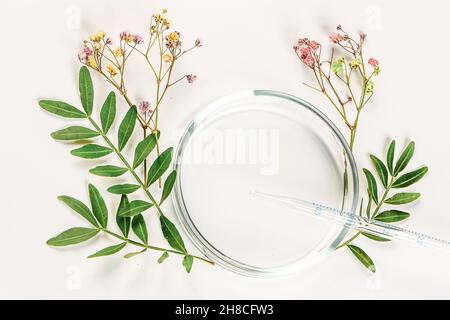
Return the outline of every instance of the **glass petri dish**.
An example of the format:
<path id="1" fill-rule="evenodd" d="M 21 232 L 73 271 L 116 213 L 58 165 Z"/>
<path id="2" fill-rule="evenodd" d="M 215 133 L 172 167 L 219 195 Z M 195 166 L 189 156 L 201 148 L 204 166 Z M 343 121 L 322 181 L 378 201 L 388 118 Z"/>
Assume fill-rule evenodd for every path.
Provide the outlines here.
<path id="1" fill-rule="evenodd" d="M 296 197 L 354 212 L 357 206 L 359 186 L 356 164 L 343 136 L 333 123 L 315 107 L 300 98 L 280 92 L 267 90 L 252 90 L 233 94 L 217 100 L 210 104 L 194 118 L 181 138 L 175 155 L 174 166 L 178 173 L 172 197 L 176 213 L 185 231 L 199 250 L 218 265 L 242 275 L 257 277 L 269 277 L 300 272 L 315 265 L 331 254 L 348 232 L 347 228 L 309 216 L 254 195 L 254 191 Z M 347 185 L 344 192 L 344 179 Z"/>

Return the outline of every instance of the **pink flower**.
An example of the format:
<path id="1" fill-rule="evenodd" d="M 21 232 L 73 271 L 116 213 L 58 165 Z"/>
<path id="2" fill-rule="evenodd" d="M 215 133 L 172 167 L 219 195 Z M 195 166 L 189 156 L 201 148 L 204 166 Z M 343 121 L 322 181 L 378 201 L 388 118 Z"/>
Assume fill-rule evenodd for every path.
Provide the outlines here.
<path id="1" fill-rule="evenodd" d="M 78 55 L 80 62 L 85 63 L 83 64 L 87 63 L 88 58 L 93 54 L 93 52 L 89 47 L 85 47 Z"/>
<path id="2" fill-rule="evenodd" d="M 204 46 L 203 45 L 203 41 L 199 38 L 198 37 L 195 41 L 195 46 L 198 47 Z"/>
<path id="3" fill-rule="evenodd" d="M 344 36 L 338 33 L 331 33 L 329 37 L 331 42 L 335 43 L 339 43 L 344 40 Z"/>
<path id="4" fill-rule="evenodd" d="M 125 31 L 124 31 L 120 33 L 120 38 L 121 40 L 125 40 L 129 37 L 129 33 Z"/>
<path id="5" fill-rule="evenodd" d="M 311 55 L 308 56 L 303 60 L 306 65 L 311 68 L 314 68 L 315 64 L 315 60 L 313 56 Z"/>
<path id="6" fill-rule="evenodd" d="M 310 44 L 310 40 L 307 38 L 302 38 L 298 40 L 298 44 L 300 45 L 304 45 L 309 46 Z"/>
<path id="7" fill-rule="evenodd" d="M 188 83 L 192 84 L 195 80 L 196 82 L 197 77 L 196 75 L 190 74 L 186 76 L 186 78 L 188 82 Z"/>
<path id="8" fill-rule="evenodd" d="M 146 113 L 150 111 L 150 102 L 146 101 L 141 101 L 143 102 L 140 102 L 138 107 L 139 109 L 142 113 Z"/>
<path id="9" fill-rule="evenodd" d="M 320 44 L 315 41 L 311 41 L 310 46 L 313 50 L 319 49 L 318 48 Z"/>
<path id="10" fill-rule="evenodd" d="M 375 68 L 377 68 L 379 66 L 379 62 L 375 59 L 374 58 L 370 58 L 368 61 L 369 65 L 370 65 Z"/>
<path id="11" fill-rule="evenodd" d="M 133 42 L 136 44 L 142 44 L 144 42 L 142 37 L 139 35 L 135 34 L 134 36 L 133 34 Z"/>

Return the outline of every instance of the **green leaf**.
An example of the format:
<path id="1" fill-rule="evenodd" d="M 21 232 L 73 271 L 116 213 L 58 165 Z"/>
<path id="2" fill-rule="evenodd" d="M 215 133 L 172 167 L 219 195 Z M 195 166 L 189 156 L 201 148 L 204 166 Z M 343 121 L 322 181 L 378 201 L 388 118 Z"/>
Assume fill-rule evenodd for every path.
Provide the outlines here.
<path id="1" fill-rule="evenodd" d="M 86 66 L 81 66 L 79 74 L 79 85 L 80 97 L 83 108 L 89 117 L 92 113 L 93 105 L 94 92 L 93 85 L 89 70 Z"/>
<path id="2" fill-rule="evenodd" d="M 110 92 L 105 101 L 102 107 L 100 114 L 101 123 L 103 132 L 105 134 L 107 134 L 114 121 L 116 113 L 116 96 L 114 92 Z"/>
<path id="3" fill-rule="evenodd" d="M 57 131 L 52 133 L 51 132 L 51 137 L 56 140 L 68 141 L 81 140 L 89 139 L 95 137 L 99 136 L 99 133 L 93 130 L 80 126 L 72 126 Z"/>
<path id="4" fill-rule="evenodd" d="M 425 175 L 428 171 L 428 167 L 423 167 L 418 169 L 411 172 L 405 174 L 401 176 L 395 180 L 392 186 L 394 188 L 402 188 L 407 187 L 415 183 L 425 176 Z"/>
<path id="5" fill-rule="evenodd" d="M 133 165 L 133 169 L 138 167 L 147 157 L 157 144 L 157 137 L 155 134 L 151 134 L 140 142 L 138 144 L 135 149 Z"/>
<path id="6" fill-rule="evenodd" d="M 62 117 L 67 118 L 86 118 L 87 116 L 80 110 L 64 102 L 58 101 L 44 100 L 40 100 L 39 103 L 40 107 L 49 112 Z"/>
<path id="7" fill-rule="evenodd" d="M 126 259 L 128 259 L 138 255 L 145 252 L 147 250 L 146 248 L 142 250 L 141 251 L 128 253 L 123 257 Z"/>
<path id="8" fill-rule="evenodd" d="M 137 237 L 146 244 L 148 243 L 148 234 L 146 224 L 144 218 L 141 214 L 140 214 L 132 218 L 132 228 Z"/>
<path id="9" fill-rule="evenodd" d="M 371 213 L 370 214 L 372 204 L 372 200 L 373 201 L 371 197 L 370 196 L 370 192 L 368 191 L 369 198 L 368 203 L 366 209 L 366 216 L 369 220 L 370 219 Z"/>
<path id="10" fill-rule="evenodd" d="M 90 258 L 100 257 L 112 255 L 118 252 L 124 248 L 127 244 L 127 242 L 123 242 L 123 243 L 116 245 L 110 246 L 100 250 L 97 252 L 87 257 Z"/>
<path id="11" fill-rule="evenodd" d="M 391 240 L 384 238 L 374 235 L 367 233 L 362 232 L 361 234 L 372 240 L 380 242 L 387 242 L 391 241 Z"/>
<path id="12" fill-rule="evenodd" d="M 125 237 L 128 237 L 129 231 L 131 224 L 131 218 L 123 217 L 120 216 L 120 213 L 123 211 L 129 210 L 129 203 L 128 199 L 126 195 L 122 195 L 120 203 L 117 210 L 116 217 L 116 222 L 122 233 Z"/>
<path id="13" fill-rule="evenodd" d="M 395 166 L 393 175 L 396 176 L 402 171 L 403 171 L 411 159 L 414 153 L 415 145 L 415 144 L 412 140 L 407 146 L 400 156 Z"/>
<path id="14" fill-rule="evenodd" d="M 388 184 L 388 172 L 386 167 L 382 161 L 380 159 L 373 155 L 370 155 L 370 157 L 374 165 L 380 179 L 384 187 L 386 188 Z"/>
<path id="15" fill-rule="evenodd" d="M 168 242 L 170 246 L 176 250 L 184 252 L 186 252 L 185 245 L 181 236 L 176 227 L 168 218 L 163 215 L 160 215 L 160 219 L 161 227 L 163 234 L 165 238 Z"/>
<path id="16" fill-rule="evenodd" d="M 375 220 L 386 223 L 390 223 L 402 221 L 410 217 L 409 213 L 397 210 L 390 210 L 382 212 L 375 217 Z"/>
<path id="17" fill-rule="evenodd" d="M 344 61 L 342 59 L 338 59 L 338 60 L 333 61 L 331 66 L 332 70 L 333 73 L 338 74 L 342 73 L 344 70 Z"/>
<path id="18" fill-rule="evenodd" d="M 190 272 L 192 268 L 193 261 L 193 257 L 189 255 L 185 255 L 187 256 L 184 256 L 183 261 L 182 263 L 185 268 L 187 272 L 187 273 L 191 273 Z"/>
<path id="19" fill-rule="evenodd" d="M 73 150 L 71 152 L 72 155 L 86 159 L 94 159 L 103 157 L 113 152 L 113 150 L 109 148 L 102 146 L 94 144 L 88 144 L 86 145 L 81 147 Z"/>
<path id="20" fill-rule="evenodd" d="M 133 106 L 133 107 L 129 109 L 121 123 L 119 127 L 118 134 L 118 145 L 119 151 L 122 151 L 125 146 L 130 138 L 133 132 L 135 125 L 137 117 L 137 110 L 135 106 Z"/>
<path id="21" fill-rule="evenodd" d="M 139 185 L 129 184 L 122 184 L 118 185 L 114 185 L 107 189 L 107 191 L 113 194 L 122 194 L 120 195 L 126 194 L 130 194 L 134 192 L 140 188 L 140 186 Z"/>
<path id="22" fill-rule="evenodd" d="M 371 197 L 375 203 L 378 203 L 378 194 L 377 185 L 376 181 L 374 177 L 370 171 L 364 168 L 363 171 L 366 177 L 368 186 L 369 193 Z"/>
<path id="23" fill-rule="evenodd" d="M 393 170 L 393 166 L 395 150 L 395 140 L 392 140 L 389 146 L 387 153 L 387 165 L 390 173 L 392 176 L 394 172 Z"/>
<path id="24" fill-rule="evenodd" d="M 174 184 L 176 180 L 177 173 L 174 169 L 168 176 L 165 181 L 163 188 L 162 196 L 161 197 L 160 204 L 169 196 L 173 188 Z"/>
<path id="25" fill-rule="evenodd" d="M 170 147 L 162 153 L 160 155 L 153 163 L 149 169 L 148 174 L 148 181 L 147 185 L 149 186 L 160 178 L 168 168 L 169 167 L 172 160 L 173 149 L 174 148 Z"/>
<path id="26" fill-rule="evenodd" d="M 416 200 L 420 197 L 420 193 L 398 193 L 386 200 L 385 199 L 385 203 L 393 205 L 397 205 L 406 204 L 412 202 Z"/>
<path id="27" fill-rule="evenodd" d="M 369 270 L 374 273 L 376 272 L 376 268 L 371 258 L 360 248 L 354 245 L 347 245 L 347 246 L 351 251 L 364 266 Z"/>
<path id="28" fill-rule="evenodd" d="M 96 220 L 90 209 L 82 202 L 72 197 L 62 195 L 64 196 L 59 196 L 58 199 L 65 203 L 68 206 L 84 218 L 94 226 L 99 228 L 99 225 Z"/>
<path id="29" fill-rule="evenodd" d="M 93 185 L 89 183 L 89 196 L 93 213 L 97 220 L 103 228 L 106 228 L 108 219 L 108 211 L 104 200 L 97 188 Z"/>
<path id="30" fill-rule="evenodd" d="M 140 214 L 148 209 L 153 206 L 153 204 L 140 200 L 135 200 L 130 202 L 128 208 L 120 212 L 119 216 L 124 217 L 133 217 Z"/>
<path id="31" fill-rule="evenodd" d="M 160 257 L 158 260 L 158 264 L 159 262 L 160 264 L 164 262 L 169 256 L 168 252 L 166 250 Z"/>
<path id="32" fill-rule="evenodd" d="M 112 165 L 101 165 L 103 166 L 98 166 L 89 170 L 89 172 L 93 174 L 98 176 L 109 177 L 117 177 L 122 175 L 129 170 L 127 168 L 119 167 Z"/>
<path id="33" fill-rule="evenodd" d="M 88 240 L 94 237 L 100 231 L 97 229 L 76 227 L 67 230 L 63 232 L 57 236 L 48 240 L 47 244 L 51 246 L 66 246 L 80 243 Z"/>

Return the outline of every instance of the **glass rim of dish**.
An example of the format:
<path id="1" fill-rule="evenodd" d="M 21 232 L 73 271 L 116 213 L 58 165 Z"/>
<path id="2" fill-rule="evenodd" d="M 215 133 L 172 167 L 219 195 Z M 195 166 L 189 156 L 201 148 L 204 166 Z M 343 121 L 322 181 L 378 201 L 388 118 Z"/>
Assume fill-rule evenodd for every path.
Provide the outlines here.
<path id="1" fill-rule="evenodd" d="M 187 127 L 178 144 L 174 158 L 174 169 L 178 172 L 172 195 L 172 200 L 176 215 L 187 235 L 199 251 L 216 264 L 228 270 L 241 275 L 262 278 L 268 278 L 298 273 L 315 265 L 327 257 L 343 241 L 349 230 L 346 226 L 338 227 L 337 236 L 326 236 L 319 245 L 304 257 L 292 263 L 274 267 L 259 267 L 241 262 L 228 256 L 215 247 L 205 238 L 192 220 L 183 197 L 183 193 L 181 184 L 183 156 L 186 147 L 195 131 L 216 112 L 228 104 L 244 99 L 262 97 L 280 98 L 294 103 L 299 107 L 311 112 L 326 125 L 337 139 L 339 146 L 343 149 L 351 176 L 347 181 L 352 184 L 351 201 L 351 211 L 355 212 L 358 204 L 359 188 L 359 181 L 356 163 L 349 147 L 343 135 L 333 122 L 324 114 L 311 104 L 300 98 L 286 93 L 272 90 L 247 90 L 228 95 L 213 101 L 197 114 Z"/>

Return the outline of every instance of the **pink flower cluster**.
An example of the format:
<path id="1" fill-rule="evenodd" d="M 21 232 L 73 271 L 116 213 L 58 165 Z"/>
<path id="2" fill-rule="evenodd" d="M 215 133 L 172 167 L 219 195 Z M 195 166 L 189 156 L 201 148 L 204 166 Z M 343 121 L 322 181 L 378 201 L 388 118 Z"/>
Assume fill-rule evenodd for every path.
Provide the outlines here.
<path id="1" fill-rule="evenodd" d="M 148 113 L 150 110 L 150 102 L 146 101 L 141 101 L 138 106 L 140 112 L 144 113 Z"/>
<path id="2" fill-rule="evenodd" d="M 143 44 L 144 40 L 143 39 L 140 35 L 135 34 L 133 35 L 125 31 L 124 31 L 120 33 L 120 39 L 125 41 L 129 43 L 132 42 L 133 42 L 137 45 Z"/>
<path id="3" fill-rule="evenodd" d="M 369 65 L 370 65 L 374 68 L 375 68 L 379 67 L 379 63 L 376 59 L 372 58 L 371 57 L 368 61 Z"/>
<path id="4" fill-rule="evenodd" d="M 298 40 L 297 44 L 293 47 L 295 51 L 299 57 L 301 61 L 311 68 L 314 68 L 316 64 L 316 57 L 315 52 L 320 46 L 320 44 L 313 40 L 311 41 L 307 38 L 303 38 Z"/>
<path id="5" fill-rule="evenodd" d="M 186 77 L 186 78 L 188 82 L 189 83 L 191 84 L 197 80 L 197 76 L 193 74 L 188 74 Z"/>
<path id="6" fill-rule="evenodd" d="M 88 59 L 93 53 L 93 51 L 88 47 L 84 47 L 83 49 L 78 55 L 79 60 L 83 63 L 87 63 Z"/>

